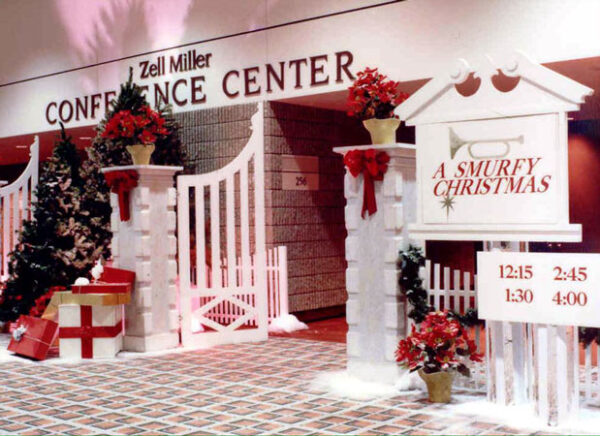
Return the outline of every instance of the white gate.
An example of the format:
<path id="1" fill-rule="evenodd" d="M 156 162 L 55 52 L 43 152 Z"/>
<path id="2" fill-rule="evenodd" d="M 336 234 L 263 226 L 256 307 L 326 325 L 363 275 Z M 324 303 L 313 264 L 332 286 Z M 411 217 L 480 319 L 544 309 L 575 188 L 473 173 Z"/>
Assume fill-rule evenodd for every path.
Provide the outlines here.
<path id="1" fill-rule="evenodd" d="M 287 263 L 287 246 L 278 246 L 266 250 L 266 284 L 268 299 L 268 320 L 269 322 L 275 318 L 289 313 L 288 294 Z M 239 313 L 239 307 L 235 306 L 231 306 L 223 302 L 217 306 L 218 313 L 211 312 L 215 319 L 236 317 Z M 229 274 L 228 269 L 227 258 L 222 256 L 221 260 L 220 273 L 223 283 L 227 286 Z M 191 275 L 190 280 L 194 289 L 197 279 L 197 271 L 195 262 L 191 262 Z M 235 266 L 237 282 L 242 272 L 241 264 L 241 259 L 239 255 Z M 205 268 L 209 287 L 211 283 L 212 271 L 208 264 Z M 254 255 L 251 255 L 251 274 L 254 275 L 254 270 L 256 267 Z M 200 304 L 203 302 L 199 301 L 196 303 Z"/>
<path id="2" fill-rule="evenodd" d="M 234 160 L 220 170 L 198 175 L 182 175 L 177 178 L 180 303 L 182 318 L 182 345 L 192 347 L 207 347 L 220 344 L 250 341 L 266 340 L 268 335 L 265 238 L 264 145 L 264 122 L 263 105 L 259 102 L 257 111 L 252 117 L 252 134 L 246 146 Z M 227 265 L 236 265 L 237 268 L 227 268 L 227 274 L 222 274 L 220 266 L 224 257 Z M 229 316 L 222 317 L 222 306 L 227 307 Z M 196 272 L 192 278 L 192 268 Z M 257 267 L 253 267 L 253 258 Z"/>
<path id="3" fill-rule="evenodd" d="M 28 165 L 20 176 L 12 183 L 0 188 L 0 282 L 5 281 L 8 276 L 8 255 L 14 248 L 17 243 L 19 231 L 21 230 L 23 220 L 31 218 L 31 210 L 30 205 L 34 198 L 38 180 L 39 152 L 39 139 L 36 135 L 33 143 L 30 147 L 30 159 Z"/>

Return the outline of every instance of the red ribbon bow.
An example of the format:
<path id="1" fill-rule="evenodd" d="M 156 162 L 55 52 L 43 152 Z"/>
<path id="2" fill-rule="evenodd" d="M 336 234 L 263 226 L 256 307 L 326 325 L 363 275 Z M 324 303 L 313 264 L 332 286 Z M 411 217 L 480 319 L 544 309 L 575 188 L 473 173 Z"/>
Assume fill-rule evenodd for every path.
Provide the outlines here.
<path id="1" fill-rule="evenodd" d="M 361 216 L 364 220 L 366 210 L 370 215 L 373 215 L 377 210 L 374 188 L 374 180 L 382 181 L 385 173 L 386 173 L 390 159 L 389 155 L 385 151 L 377 152 L 373 149 L 365 150 L 352 150 L 346 153 L 344 157 L 344 163 L 353 177 L 356 177 L 362 173 L 364 178 L 363 202 Z"/>
<path id="2" fill-rule="evenodd" d="M 125 170 L 123 171 L 115 171 L 104 173 L 106 181 L 112 192 L 117 194 L 119 199 L 119 203 L 120 217 L 121 221 L 128 221 L 130 218 L 129 201 L 130 195 L 130 191 L 137 186 L 137 183 L 139 176 L 136 170 Z"/>

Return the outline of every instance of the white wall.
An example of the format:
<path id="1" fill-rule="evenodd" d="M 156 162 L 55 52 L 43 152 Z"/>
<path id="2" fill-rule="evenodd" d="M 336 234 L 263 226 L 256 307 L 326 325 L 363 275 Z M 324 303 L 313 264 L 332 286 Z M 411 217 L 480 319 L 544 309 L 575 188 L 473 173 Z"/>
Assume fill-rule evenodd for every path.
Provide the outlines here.
<path id="1" fill-rule="evenodd" d="M 345 89 L 350 81 L 310 87 L 307 70 L 303 70 L 302 88 L 294 88 L 292 69 L 286 63 L 286 85 L 284 91 L 265 93 L 264 64 L 326 54 L 329 60 L 324 74 L 335 75 L 334 52 L 348 50 L 354 54 L 353 72 L 367 66 L 376 66 L 397 80 L 405 81 L 429 77 L 446 68 L 457 56 L 476 61 L 487 52 L 498 60 L 514 49 L 522 49 L 541 63 L 600 56 L 600 27 L 596 24 L 600 13 L 600 0 L 410 0 L 196 45 L 191 47 L 116 62 L 111 60 L 172 46 L 265 27 L 377 3 L 366 0 L 147 0 L 143 1 L 125 0 L 4 0 L 0 5 L 0 39 L 2 58 L 0 65 L 0 137 L 56 129 L 46 121 L 45 110 L 49 103 L 115 89 L 126 78 L 129 65 L 135 66 L 135 78 L 142 84 L 170 81 L 200 73 L 206 77 L 203 92 L 208 97 L 205 103 L 194 105 L 188 104 L 174 110 L 189 110 L 268 98 L 286 98 Z M 189 48 L 212 54 L 210 68 L 191 74 L 165 75 L 156 80 L 139 80 L 139 61 L 185 52 Z M 260 66 L 257 83 L 262 86 L 262 94 L 249 98 L 228 98 L 222 91 L 222 78 L 229 70 Z M 10 82 L 104 62 L 103 65 L 15 84 Z M 69 122 L 69 126 L 94 124 L 103 114 L 99 110 L 95 118 Z"/>

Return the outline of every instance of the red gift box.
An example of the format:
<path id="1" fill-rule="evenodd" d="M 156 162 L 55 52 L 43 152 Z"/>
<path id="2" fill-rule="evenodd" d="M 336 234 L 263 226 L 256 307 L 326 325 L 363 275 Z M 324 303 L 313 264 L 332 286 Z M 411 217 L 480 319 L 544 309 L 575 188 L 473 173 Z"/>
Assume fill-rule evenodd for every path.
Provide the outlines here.
<path id="1" fill-rule="evenodd" d="M 135 280 L 136 274 L 132 271 L 105 266 L 102 274 L 99 280 L 109 283 L 129 283 L 133 286 Z"/>
<path id="2" fill-rule="evenodd" d="M 125 294 L 131 292 L 131 284 L 127 283 L 91 283 L 87 285 L 72 285 L 72 293 L 75 294 Z"/>
<path id="3" fill-rule="evenodd" d="M 37 318 L 25 315 L 21 315 L 17 322 L 17 326 L 13 332 L 11 340 L 8 346 L 8 350 L 20 355 L 29 357 L 38 360 L 45 360 L 50 347 L 56 336 L 58 329 L 58 324 L 54 321 Z"/>
<path id="4" fill-rule="evenodd" d="M 73 294 L 106 293 L 110 294 L 117 293 L 130 293 L 135 282 L 135 272 L 111 267 L 104 267 L 104 271 L 100 277 L 98 282 L 85 285 L 74 285 L 71 287 Z"/>

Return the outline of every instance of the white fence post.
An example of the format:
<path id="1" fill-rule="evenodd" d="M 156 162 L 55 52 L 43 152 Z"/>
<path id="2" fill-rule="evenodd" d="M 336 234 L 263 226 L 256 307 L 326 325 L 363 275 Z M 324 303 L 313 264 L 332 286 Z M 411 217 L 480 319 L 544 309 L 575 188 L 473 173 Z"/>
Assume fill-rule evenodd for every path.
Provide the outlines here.
<path id="1" fill-rule="evenodd" d="M 35 136 L 34 141 L 30 147 L 30 159 L 28 164 L 22 174 L 12 183 L 0 188 L 0 218 L 1 222 L 0 229 L 0 281 L 4 281 L 8 276 L 8 255 L 13 250 L 17 243 L 18 239 L 18 233 L 21 229 L 23 220 L 31 218 L 32 212 L 30 205 L 35 199 L 35 192 L 38 182 L 39 160 L 39 137 Z"/>
<path id="2" fill-rule="evenodd" d="M 279 288 L 280 310 L 279 314 L 288 314 L 289 312 L 288 278 L 287 257 L 287 246 L 279 246 L 278 249 L 279 257 L 278 255 L 279 269 Z"/>

